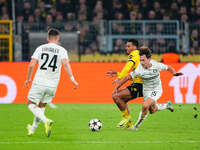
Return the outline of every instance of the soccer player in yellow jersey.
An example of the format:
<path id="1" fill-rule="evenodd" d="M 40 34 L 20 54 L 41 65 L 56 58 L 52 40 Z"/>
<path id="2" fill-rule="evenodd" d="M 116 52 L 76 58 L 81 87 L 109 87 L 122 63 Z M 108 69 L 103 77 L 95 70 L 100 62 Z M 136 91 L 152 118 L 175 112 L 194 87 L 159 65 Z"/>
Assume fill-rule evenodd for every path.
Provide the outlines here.
<path id="1" fill-rule="evenodd" d="M 142 97 L 143 96 L 142 91 L 143 91 L 142 86 L 142 81 L 140 77 L 137 77 L 131 80 L 134 82 L 130 85 L 122 89 L 121 89 L 117 92 L 114 91 L 112 94 L 112 97 L 115 103 L 116 103 L 122 114 L 122 120 L 118 123 L 117 127 L 120 128 L 128 128 L 133 126 L 131 119 L 129 108 L 127 103 L 132 99 L 134 99 L 138 97 Z M 137 49 L 138 47 L 138 41 L 135 39 L 131 39 L 127 41 L 126 46 L 126 51 L 128 55 L 128 60 L 121 72 L 117 72 L 113 70 L 108 71 L 107 74 L 108 76 L 115 77 L 117 76 L 117 79 L 112 83 L 115 83 L 129 74 L 129 72 L 134 70 L 138 65 L 140 61 L 139 50 Z"/>

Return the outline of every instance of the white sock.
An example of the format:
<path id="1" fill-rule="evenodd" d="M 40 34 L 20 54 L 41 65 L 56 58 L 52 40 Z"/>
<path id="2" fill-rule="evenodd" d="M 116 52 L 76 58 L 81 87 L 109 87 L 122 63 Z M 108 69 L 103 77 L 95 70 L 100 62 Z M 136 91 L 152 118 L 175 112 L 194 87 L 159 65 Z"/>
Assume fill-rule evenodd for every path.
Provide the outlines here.
<path id="1" fill-rule="evenodd" d="M 148 116 L 146 115 L 142 115 L 142 111 L 141 113 L 140 111 L 138 119 L 135 125 L 133 125 L 137 128 L 141 127 L 140 126 L 146 118 Z"/>
<path id="2" fill-rule="evenodd" d="M 32 126 L 33 131 L 35 131 L 39 124 L 41 120 L 37 117 L 35 115 Z M 45 109 L 45 107 L 41 108 L 42 112 L 44 113 Z"/>
<path id="3" fill-rule="evenodd" d="M 35 131 L 38 126 L 40 122 L 41 121 L 38 117 L 34 116 L 32 127 L 32 130 Z"/>
<path id="4" fill-rule="evenodd" d="M 48 103 L 49 106 L 54 109 L 57 107 L 56 105 L 52 103 Z"/>
<path id="5" fill-rule="evenodd" d="M 28 107 L 34 115 L 36 117 L 43 121 L 45 124 L 47 121 L 47 119 L 45 115 L 44 114 L 44 113 L 41 108 L 40 108 L 34 104 L 29 104 Z"/>
<path id="6" fill-rule="evenodd" d="M 45 107 L 41 107 L 43 108 L 40 108 L 44 114 L 45 110 Z"/>
<path id="7" fill-rule="evenodd" d="M 169 106 L 166 104 L 156 104 L 157 108 L 157 110 L 163 110 L 167 108 Z"/>

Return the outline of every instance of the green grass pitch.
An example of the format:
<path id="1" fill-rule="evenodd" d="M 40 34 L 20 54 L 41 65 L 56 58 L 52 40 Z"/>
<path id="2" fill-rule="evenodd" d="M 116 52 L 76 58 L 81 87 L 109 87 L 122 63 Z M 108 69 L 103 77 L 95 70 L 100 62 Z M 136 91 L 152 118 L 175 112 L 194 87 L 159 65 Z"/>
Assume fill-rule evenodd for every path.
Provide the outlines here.
<path id="1" fill-rule="evenodd" d="M 200 150 L 200 118 L 193 118 L 194 114 L 198 112 L 193 109 L 194 106 L 199 107 L 198 105 L 174 105 L 175 110 L 173 113 L 165 110 L 157 112 L 153 115 L 149 115 L 138 131 L 131 131 L 116 128 L 116 124 L 120 121 L 121 115 L 115 104 L 58 104 L 58 109 L 52 109 L 47 106 L 46 113 L 47 116 L 55 121 L 52 131 L 51 137 L 47 138 L 44 133 L 44 125 L 41 123 L 33 136 L 29 137 L 27 135 L 26 126 L 28 123 L 32 123 L 33 116 L 25 104 L 2 104 L 0 107 L 0 150 L 68 150 L 116 150 L 120 149 L 125 150 L 144 150 L 148 149 L 153 150 Z M 102 130 L 98 132 L 93 132 L 89 130 L 88 125 L 90 119 L 97 118 L 101 120 L 103 125 Z M 141 108 L 141 104 L 129 104 L 134 123 L 137 120 L 139 112 Z"/>

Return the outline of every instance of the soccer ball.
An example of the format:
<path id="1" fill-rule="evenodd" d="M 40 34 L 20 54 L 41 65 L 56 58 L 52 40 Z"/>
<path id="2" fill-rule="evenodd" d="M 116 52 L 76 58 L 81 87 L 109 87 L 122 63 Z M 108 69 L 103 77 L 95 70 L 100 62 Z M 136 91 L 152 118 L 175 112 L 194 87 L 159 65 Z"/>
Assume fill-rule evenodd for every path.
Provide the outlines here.
<path id="1" fill-rule="evenodd" d="M 89 129 L 92 131 L 98 131 L 102 128 L 102 124 L 100 120 L 98 119 L 91 119 L 89 123 Z"/>

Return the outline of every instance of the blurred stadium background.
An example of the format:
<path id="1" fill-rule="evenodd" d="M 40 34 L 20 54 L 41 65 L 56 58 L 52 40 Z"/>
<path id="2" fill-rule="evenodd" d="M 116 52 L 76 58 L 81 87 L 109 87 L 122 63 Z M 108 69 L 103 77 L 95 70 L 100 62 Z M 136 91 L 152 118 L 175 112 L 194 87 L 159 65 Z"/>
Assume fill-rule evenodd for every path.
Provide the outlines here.
<path id="1" fill-rule="evenodd" d="M 0 47 L 1 75 L 7 75 L 7 80 L 13 80 L 16 85 L 15 92 L 12 89 L 0 88 L 5 93 L 0 95 L 0 103 L 7 103 L 13 101 L 18 104 L 19 98 L 24 104 L 26 95 L 19 96 L 22 92 L 23 85 L 22 81 L 26 75 L 26 62 L 30 61 L 31 56 L 38 45 L 46 43 L 46 35 L 48 28 L 54 27 L 60 30 L 61 34 L 61 45 L 68 50 L 73 69 L 75 67 L 75 73 L 81 81 L 82 87 L 79 92 L 79 96 L 70 91 L 71 97 L 67 97 L 69 93 L 63 92 L 62 94 L 58 92 L 58 99 L 75 99 L 78 103 L 82 97 L 83 101 L 108 102 L 112 102 L 111 97 L 112 89 L 111 80 L 106 80 L 105 76 L 105 72 L 110 69 L 121 70 L 124 64 L 127 60 L 127 56 L 125 53 L 125 44 L 128 39 L 134 38 L 139 40 L 140 46 L 145 45 L 151 48 L 153 55 L 153 59 L 167 64 L 171 63 L 175 69 L 183 72 L 185 76 L 176 79 L 164 73 L 162 76 L 164 91 L 166 90 L 169 94 L 164 94 L 164 99 L 172 99 L 174 103 L 200 103 L 200 63 L 200 33 L 200 0 L 169 0 L 165 2 L 158 0 L 0 0 Z M 10 83 L 2 77 L 0 83 L 3 85 Z M 10 68 L 17 68 L 24 71 L 16 72 Z M 12 98 L 9 98 L 7 92 L 12 94 Z M 103 94 L 99 95 L 99 89 L 101 89 Z M 5 85 L 9 88 L 15 86 Z M 98 78 L 105 79 L 102 82 Z M 93 93 L 85 91 L 89 91 L 93 89 Z M 66 87 L 64 86 L 61 81 L 61 87 Z M 99 88 L 95 88 L 97 84 Z M 95 75 L 96 80 L 93 80 Z M 64 80 L 61 76 L 62 82 Z"/>
<path id="2" fill-rule="evenodd" d="M 32 150 L 67 149 L 86 150 L 91 149 L 100 150 L 104 149 L 115 150 L 119 149 L 124 150 L 134 149 L 175 150 L 200 150 L 200 119 L 199 121 L 200 86 L 200 0 L 80 0 L 0 0 L 0 104 L 0 112 L 1 116 L 0 127 L 0 149 L 5 150 L 20 150 L 25 149 Z M 140 46 L 144 45 L 148 46 L 152 50 L 154 59 L 161 62 L 172 65 L 176 70 L 184 73 L 184 76 L 176 78 L 165 72 L 160 73 L 163 87 L 163 95 L 158 102 L 164 104 L 167 100 L 171 100 L 175 109 L 174 114 L 167 111 L 162 111 L 153 115 L 149 115 L 139 131 L 133 132 L 126 130 L 119 130 L 115 128 L 116 125 L 121 118 L 119 111 L 113 102 L 112 97 L 112 91 L 114 87 L 110 78 L 106 77 L 105 72 L 111 69 L 120 71 L 123 67 L 127 59 L 125 52 L 125 42 L 131 38 L 135 38 L 139 40 Z M 60 30 L 61 34 L 61 45 L 68 50 L 74 75 L 80 84 L 80 87 L 76 90 L 72 90 L 72 85 L 65 73 L 61 75 L 61 80 L 55 97 L 52 102 L 56 104 L 57 109 L 47 109 L 47 116 L 56 121 L 50 138 L 45 138 L 43 126 L 41 125 L 33 137 L 27 137 L 25 126 L 32 121 L 32 115 L 27 108 L 26 104 L 28 89 L 24 87 L 24 82 L 26 78 L 28 62 L 33 52 L 38 45 L 46 43 L 45 39 L 48 27 L 54 27 Z M 137 99 L 130 102 L 130 108 L 134 123 L 140 111 L 143 99 Z M 103 129 L 99 132 L 91 132 L 88 128 L 88 121 L 93 118 L 97 118 L 101 120 L 103 124 Z"/>
<path id="3" fill-rule="evenodd" d="M 147 45 L 152 49 L 155 59 L 162 62 L 162 55 L 168 52 L 177 53 L 181 62 L 200 62 L 200 42 L 199 38 L 200 22 L 200 0 L 170 0 L 163 2 L 160 0 L 13 0 L 0 0 L 0 57 L 0 61 L 29 61 L 34 49 L 40 44 L 45 43 L 46 30 L 50 27 L 54 27 L 60 30 L 62 34 L 62 39 L 61 44 L 69 50 L 71 61 L 105 62 L 116 61 L 126 61 L 126 57 L 124 54 L 124 48 L 126 40 L 130 38 L 135 38 L 140 40 L 140 45 Z"/>

